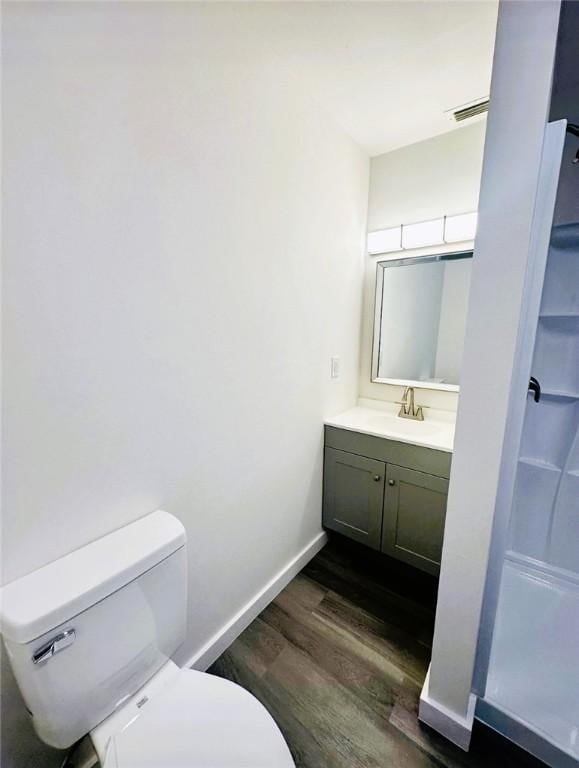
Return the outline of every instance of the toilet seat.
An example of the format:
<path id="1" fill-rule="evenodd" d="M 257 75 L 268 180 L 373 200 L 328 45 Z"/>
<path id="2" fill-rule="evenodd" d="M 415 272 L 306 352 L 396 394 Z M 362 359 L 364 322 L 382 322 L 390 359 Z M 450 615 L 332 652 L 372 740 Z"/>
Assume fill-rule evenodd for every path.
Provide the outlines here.
<path id="1" fill-rule="evenodd" d="M 102 768 L 296 768 L 293 760 L 278 726 L 262 704 L 246 690 L 229 681 L 201 672 L 175 669 L 169 683 L 142 705 L 138 713 L 120 730 L 114 733 L 108 741 Z"/>

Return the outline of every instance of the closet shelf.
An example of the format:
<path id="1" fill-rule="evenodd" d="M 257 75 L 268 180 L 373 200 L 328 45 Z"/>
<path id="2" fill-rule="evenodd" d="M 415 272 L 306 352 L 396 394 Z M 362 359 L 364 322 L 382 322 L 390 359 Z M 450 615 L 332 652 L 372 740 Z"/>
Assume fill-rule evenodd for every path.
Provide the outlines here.
<path id="1" fill-rule="evenodd" d="M 540 313 L 539 318 L 545 320 L 575 320 L 573 319 L 579 320 L 579 312 L 574 311 L 570 312 L 558 312 L 546 311 Z"/>
<path id="2" fill-rule="evenodd" d="M 543 326 L 545 330 L 552 334 L 568 333 L 570 332 L 575 333 L 579 327 L 579 313 L 569 313 L 565 314 L 559 313 L 543 313 L 539 315 L 539 324 Z"/>
<path id="3" fill-rule="evenodd" d="M 579 224 L 574 223 L 553 226 L 550 243 L 552 247 L 559 248 L 568 248 L 579 247 Z"/>
<path id="4" fill-rule="evenodd" d="M 579 392 L 576 391 L 560 390 L 545 388 L 541 390 L 541 395 L 547 398 L 557 399 L 572 400 L 579 400 Z"/>
<path id="5" fill-rule="evenodd" d="M 550 462 L 543 460 L 530 457 L 519 457 L 519 463 L 534 467 L 543 471 L 561 473 L 561 468 Z"/>

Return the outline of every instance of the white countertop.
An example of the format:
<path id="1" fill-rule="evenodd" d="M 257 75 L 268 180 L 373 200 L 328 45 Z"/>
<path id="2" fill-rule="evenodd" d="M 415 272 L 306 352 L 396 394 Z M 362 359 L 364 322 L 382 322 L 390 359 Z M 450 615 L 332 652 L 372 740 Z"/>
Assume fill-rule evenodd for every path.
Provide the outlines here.
<path id="1" fill-rule="evenodd" d="M 390 402 L 366 399 L 360 399 L 357 406 L 326 420 L 326 425 L 415 445 L 449 452 L 453 452 L 456 413 L 452 412 L 428 408 L 424 408 L 424 421 L 398 418 L 399 405 Z"/>

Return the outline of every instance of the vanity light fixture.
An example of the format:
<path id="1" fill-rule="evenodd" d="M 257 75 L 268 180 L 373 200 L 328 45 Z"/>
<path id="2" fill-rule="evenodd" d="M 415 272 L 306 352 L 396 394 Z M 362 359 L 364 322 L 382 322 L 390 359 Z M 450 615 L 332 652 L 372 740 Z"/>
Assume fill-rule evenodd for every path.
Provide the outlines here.
<path id="1" fill-rule="evenodd" d="M 444 218 L 441 218 L 402 226 L 402 244 L 404 249 L 411 249 L 440 244 L 444 244 Z"/>
<path id="2" fill-rule="evenodd" d="M 477 211 L 442 217 L 426 221 L 401 225 L 371 232 L 367 236 L 367 248 L 370 255 L 376 255 L 400 251 L 474 240 L 478 216 Z"/>
<path id="3" fill-rule="evenodd" d="M 402 225 L 399 226 L 373 232 L 368 233 L 367 238 L 367 246 L 368 250 L 371 255 L 380 254 L 402 250 Z"/>
<path id="4" fill-rule="evenodd" d="M 478 212 L 467 213 L 445 217 L 444 236 L 444 242 L 449 243 L 461 242 L 470 240 L 474 240 L 476 231 Z"/>

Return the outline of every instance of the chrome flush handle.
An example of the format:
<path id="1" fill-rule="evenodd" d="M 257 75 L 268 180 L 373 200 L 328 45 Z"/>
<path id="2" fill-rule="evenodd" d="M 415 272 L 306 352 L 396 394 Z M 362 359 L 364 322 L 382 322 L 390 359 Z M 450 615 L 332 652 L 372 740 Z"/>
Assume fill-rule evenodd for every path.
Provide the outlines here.
<path id="1" fill-rule="evenodd" d="M 34 652 L 32 658 L 33 664 L 42 664 L 49 660 L 54 655 L 72 644 L 76 638 L 76 634 L 74 629 L 69 629 L 57 635 Z"/>

